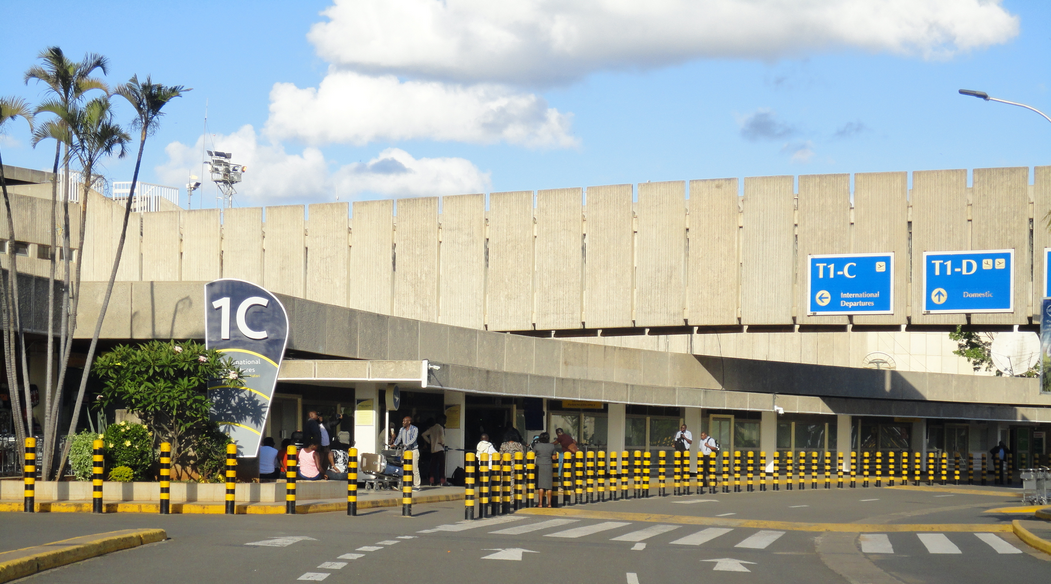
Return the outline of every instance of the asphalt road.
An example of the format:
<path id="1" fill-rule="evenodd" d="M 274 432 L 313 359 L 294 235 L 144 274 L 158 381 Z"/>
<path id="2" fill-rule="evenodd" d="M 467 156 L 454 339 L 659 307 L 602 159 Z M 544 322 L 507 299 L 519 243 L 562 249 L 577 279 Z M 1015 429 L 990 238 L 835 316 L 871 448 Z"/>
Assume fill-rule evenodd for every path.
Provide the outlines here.
<path id="1" fill-rule="evenodd" d="M 171 540 L 101 557 L 33 576 L 25 581 L 72 583 L 158 579 L 173 582 L 366 582 L 416 581 L 513 584 L 572 583 L 760 582 L 764 583 L 903 582 L 986 583 L 1007 577 L 1013 582 L 1045 582 L 1051 572 L 1051 557 L 1031 550 L 1011 533 L 995 532 L 1018 516 L 984 513 L 986 509 L 1019 504 L 1011 494 L 984 495 L 948 490 L 848 489 L 657 498 L 575 506 L 564 509 L 523 511 L 514 515 L 464 523 L 462 503 L 416 506 L 414 518 L 402 518 L 400 509 L 369 510 L 354 518 L 339 513 L 290 516 L 193 516 L 4 514 L 0 550 L 85 534 L 134 527 L 166 528 Z"/>

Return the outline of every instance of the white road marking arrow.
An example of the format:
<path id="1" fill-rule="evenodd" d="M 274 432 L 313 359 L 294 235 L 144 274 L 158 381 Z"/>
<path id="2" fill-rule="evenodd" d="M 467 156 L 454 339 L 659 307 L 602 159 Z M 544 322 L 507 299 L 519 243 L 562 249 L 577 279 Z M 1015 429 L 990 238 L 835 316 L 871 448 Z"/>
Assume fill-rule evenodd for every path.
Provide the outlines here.
<path id="1" fill-rule="evenodd" d="M 730 558 L 720 558 L 722 559 L 701 560 L 705 562 L 716 562 L 716 564 L 712 571 L 750 572 L 751 571 L 742 564 L 746 564 L 755 565 L 755 562 L 744 561 Z"/>
<path id="2" fill-rule="evenodd" d="M 496 551 L 497 553 L 483 557 L 482 559 L 498 560 L 521 561 L 524 553 L 539 553 L 539 552 L 518 548 L 509 548 L 505 549 L 495 548 L 483 550 L 486 551 Z"/>
<path id="3" fill-rule="evenodd" d="M 318 541 L 314 538 L 305 536 L 291 536 L 287 537 L 272 538 L 267 540 L 247 543 L 243 545 L 250 546 L 275 547 L 286 547 L 300 541 Z"/>

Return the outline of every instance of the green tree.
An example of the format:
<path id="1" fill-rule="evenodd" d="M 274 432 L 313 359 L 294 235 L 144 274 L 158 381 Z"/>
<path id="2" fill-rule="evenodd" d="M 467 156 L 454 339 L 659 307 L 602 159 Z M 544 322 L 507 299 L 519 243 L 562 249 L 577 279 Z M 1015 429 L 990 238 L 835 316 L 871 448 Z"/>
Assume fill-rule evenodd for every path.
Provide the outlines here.
<path id="1" fill-rule="evenodd" d="M 965 358 L 970 362 L 974 371 L 995 371 L 995 376 L 1003 376 L 1002 372 L 995 369 L 992 359 L 992 338 L 985 336 L 975 331 L 965 331 L 962 326 L 958 326 L 954 332 L 949 333 L 950 339 L 957 342 L 958 349 L 953 351 L 955 355 Z M 1039 377 L 1039 363 L 1027 371 L 1015 376 L 1022 377 Z"/>
<path id="2" fill-rule="evenodd" d="M 120 345 L 97 358 L 93 371 L 103 382 L 103 390 L 96 400 L 97 407 L 113 404 L 122 405 L 138 416 L 142 422 L 154 431 L 154 438 L 171 443 L 173 469 L 184 475 L 208 462 L 217 432 L 216 424 L 208 419 L 211 406 L 207 393 L 208 381 L 221 378 L 226 386 L 243 387 L 242 374 L 229 357 L 190 340 L 182 343 L 151 341 L 139 346 Z"/>

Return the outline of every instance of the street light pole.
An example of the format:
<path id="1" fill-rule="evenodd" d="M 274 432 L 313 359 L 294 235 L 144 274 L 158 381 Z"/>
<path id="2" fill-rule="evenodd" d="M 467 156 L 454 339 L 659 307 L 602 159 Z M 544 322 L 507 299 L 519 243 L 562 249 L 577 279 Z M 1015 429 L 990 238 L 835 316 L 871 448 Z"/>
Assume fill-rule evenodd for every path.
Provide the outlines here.
<path id="1" fill-rule="evenodd" d="M 1051 122 L 1051 117 L 1050 117 L 1039 110 L 1035 108 L 1025 104 L 1014 102 L 992 97 L 986 93 L 981 91 L 962 89 L 958 90 L 961 95 L 970 96 L 982 99 L 986 101 L 993 101 L 1024 108 L 1032 111 L 1040 115 L 1049 122 Z"/>

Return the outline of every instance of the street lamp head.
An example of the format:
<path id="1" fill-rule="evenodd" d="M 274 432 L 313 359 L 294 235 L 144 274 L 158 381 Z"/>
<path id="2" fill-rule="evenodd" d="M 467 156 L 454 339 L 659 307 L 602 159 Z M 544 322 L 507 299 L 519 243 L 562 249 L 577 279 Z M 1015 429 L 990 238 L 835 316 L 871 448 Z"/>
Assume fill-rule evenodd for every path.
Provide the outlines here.
<path id="1" fill-rule="evenodd" d="M 980 91 L 964 89 L 960 89 L 959 92 L 962 95 L 970 96 L 982 99 L 987 101 L 990 99 L 987 93 Z"/>

